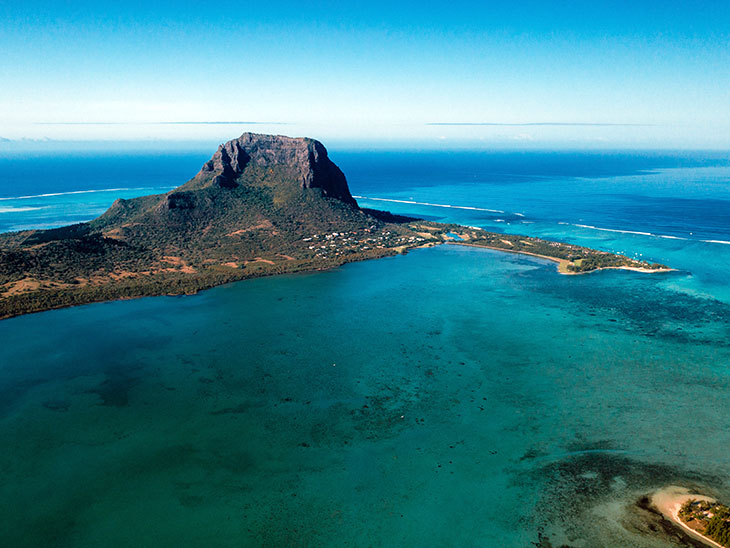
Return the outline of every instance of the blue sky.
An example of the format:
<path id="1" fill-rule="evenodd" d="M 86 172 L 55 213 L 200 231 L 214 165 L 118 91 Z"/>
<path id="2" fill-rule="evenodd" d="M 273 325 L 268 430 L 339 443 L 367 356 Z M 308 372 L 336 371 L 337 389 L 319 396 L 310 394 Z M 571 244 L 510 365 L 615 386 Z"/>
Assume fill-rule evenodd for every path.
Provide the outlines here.
<path id="1" fill-rule="evenodd" d="M 306 135 L 337 142 L 430 143 L 445 146 L 525 146 L 730 148 L 730 2 L 716 2 L 368 2 L 352 6 L 341 2 L 152 2 L 0 2 L 0 137 L 7 139 L 123 140 L 128 139 L 225 139 L 246 130 Z M 206 125 L 162 124 L 158 122 L 207 122 L 261 122 L 257 124 Z"/>

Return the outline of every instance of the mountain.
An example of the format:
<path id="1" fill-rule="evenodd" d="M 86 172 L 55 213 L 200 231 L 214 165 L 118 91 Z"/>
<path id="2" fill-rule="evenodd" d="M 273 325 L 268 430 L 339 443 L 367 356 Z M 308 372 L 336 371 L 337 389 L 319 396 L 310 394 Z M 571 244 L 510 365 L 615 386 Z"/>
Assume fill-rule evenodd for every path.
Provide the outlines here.
<path id="1" fill-rule="evenodd" d="M 268 274 L 329 267 L 351 261 L 391 254 L 414 245 L 412 230 L 402 223 L 408 219 L 360 208 L 351 195 L 344 174 L 329 158 L 324 145 L 312 139 L 246 133 L 222 145 L 193 178 L 169 193 L 116 201 L 104 214 L 90 222 L 54 229 L 29 231 L 0 235 L 0 317 L 72 304 L 145 295 L 189 293 L 229 281 Z"/>
<path id="2" fill-rule="evenodd" d="M 368 222 L 351 195 L 344 175 L 329 158 L 323 145 L 315 140 L 245 133 L 239 138 L 223 144 L 195 177 L 180 187 L 164 195 L 116 201 L 106 213 L 90 225 L 90 229 L 100 229 L 106 234 L 127 239 L 143 237 L 144 232 L 151 229 L 188 233 L 196 246 L 200 238 L 215 239 L 228 235 L 232 231 L 247 231 L 280 223 L 288 224 L 296 217 L 297 224 L 352 221 Z"/>

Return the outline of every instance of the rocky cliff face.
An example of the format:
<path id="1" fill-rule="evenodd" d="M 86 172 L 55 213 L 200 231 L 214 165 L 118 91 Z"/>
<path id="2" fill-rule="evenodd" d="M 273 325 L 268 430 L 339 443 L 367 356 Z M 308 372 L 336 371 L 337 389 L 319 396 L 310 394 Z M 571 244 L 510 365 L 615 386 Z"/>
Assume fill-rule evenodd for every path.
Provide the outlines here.
<path id="1" fill-rule="evenodd" d="M 344 174 L 329 158 L 325 147 L 318 141 L 312 139 L 245 133 L 238 138 L 223 144 L 192 181 L 182 189 L 203 187 L 210 185 L 226 188 L 233 188 L 240 184 L 247 184 L 240 179 L 249 170 L 261 170 L 286 169 L 287 177 L 282 183 L 288 185 L 297 185 L 302 189 L 320 189 L 323 196 L 337 199 L 350 205 L 358 207 L 350 193 Z"/>
<path id="2" fill-rule="evenodd" d="M 92 228 L 107 233 L 115 228 L 117 238 L 130 241 L 142 239 L 151 243 L 150 232 L 154 232 L 156 240 L 164 240 L 166 231 L 187 232 L 189 238 L 218 238 L 221 234 L 244 230 L 262 223 L 280 227 L 284 232 L 306 225 L 313 230 L 345 221 L 363 223 L 368 222 L 350 193 L 344 174 L 329 158 L 325 146 L 313 139 L 245 133 L 240 137 L 222 145 L 192 180 L 164 195 L 142 197 L 129 200 L 117 200 L 105 214 L 91 223 Z"/>

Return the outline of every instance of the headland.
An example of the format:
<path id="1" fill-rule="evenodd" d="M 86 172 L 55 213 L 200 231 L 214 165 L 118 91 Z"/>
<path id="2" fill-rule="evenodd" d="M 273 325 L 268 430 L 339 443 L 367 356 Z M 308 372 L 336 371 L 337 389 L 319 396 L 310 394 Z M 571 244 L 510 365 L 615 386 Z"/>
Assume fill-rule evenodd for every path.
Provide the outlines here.
<path id="1" fill-rule="evenodd" d="M 575 274 L 620 267 L 645 272 L 668 271 L 667 267 L 584 247 L 523 236 L 493 233 L 470 227 L 424 221 L 360 207 L 350 193 L 345 176 L 329 158 L 324 145 L 312 139 L 246 133 L 224 144 L 191 180 L 168 193 L 117 201 L 102 215 L 93 221 L 54 229 L 0 234 L 0 319 L 50 309 L 95 302 L 148 296 L 189 294 L 221 284 L 260 276 L 327 269 L 350 262 L 403 253 L 415 248 L 449 243 L 526 254 L 557 262 L 560 273 Z"/>

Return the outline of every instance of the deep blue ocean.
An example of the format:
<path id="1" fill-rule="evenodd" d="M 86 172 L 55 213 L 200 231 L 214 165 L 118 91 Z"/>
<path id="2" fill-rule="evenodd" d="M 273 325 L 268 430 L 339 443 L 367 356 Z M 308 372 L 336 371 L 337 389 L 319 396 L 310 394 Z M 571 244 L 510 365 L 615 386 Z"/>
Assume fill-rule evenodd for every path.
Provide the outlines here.
<path id="1" fill-rule="evenodd" d="M 552 547 L 674 546 L 645 527 L 633 504 L 640 496 L 670 483 L 692 487 L 730 501 L 730 152 L 402 152 L 330 150 L 362 206 L 511 233 L 555 239 L 660 262 L 677 269 L 662 275 L 610 270 L 582 276 L 560 276 L 552 262 L 499 252 L 442 246 L 323 272 L 244 281 L 186 297 L 166 297 L 90 305 L 0 321 L 0 544 L 11 546 L 407 546 Z M 118 198 L 167 191 L 192 177 L 213 152 L 0 155 L 0 232 L 91 220 Z"/>

